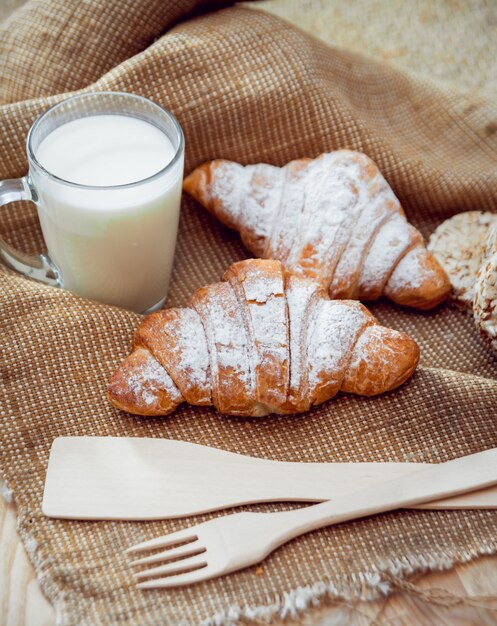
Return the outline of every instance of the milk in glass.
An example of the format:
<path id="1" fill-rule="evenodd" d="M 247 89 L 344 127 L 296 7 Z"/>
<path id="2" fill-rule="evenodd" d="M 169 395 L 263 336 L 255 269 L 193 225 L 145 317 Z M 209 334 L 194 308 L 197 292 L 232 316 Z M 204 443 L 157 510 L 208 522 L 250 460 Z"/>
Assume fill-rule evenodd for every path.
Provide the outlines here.
<path id="1" fill-rule="evenodd" d="M 80 295 L 137 311 L 143 311 L 161 302 L 166 295 L 172 266 L 178 224 L 183 164 L 183 156 L 163 172 L 177 152 L 168 136 L 154 125 L 141 119 L 124 115 L 100 114 L 80 118 L 60 125 L 43 139 L 36 150 L 36 159 L 52 176 L 45 175 L 42 170 L 33 173 L 32 178 L 39 197 L 38 207 L 43 234 L 52 260 L 61 271 L 64 287 Z"/>

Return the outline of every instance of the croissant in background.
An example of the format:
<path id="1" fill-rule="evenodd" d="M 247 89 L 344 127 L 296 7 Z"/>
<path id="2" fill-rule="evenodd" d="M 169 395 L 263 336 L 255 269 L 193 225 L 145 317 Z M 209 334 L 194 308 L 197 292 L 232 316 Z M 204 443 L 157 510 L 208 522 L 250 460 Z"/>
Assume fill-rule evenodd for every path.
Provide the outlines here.
<path id="1" fill-rule="evenodd" d="M 394 389 L 410 377 L 419 362 L 419 347 L 405 334 L 381 326 L 363 305 L 355 301 L 331 301 L 324 290 L 314 281 L 285 272 L 280 261 L 250 259 L 233 264 L 224 274 L 223 281 L 198 289 L 187 307 L 166 309 L 145 318 L 136 333 L 132 352 L 116 371 L 108 386 L 108 399 L 117 408 L 140 415 L 166 415 L 184 401 L 194 405 L 214 405 L 220 413 L 245 416 L 262 416 L 271 413 L 288 414 L 305 411 L 342 391 L 370 396 Z"/>
<path id="2" fill-rule="evenodd" d="M 399 304 L 422 309 L 431 309 L 445 299 L 450 291 L 450 282 L 445 272 L 431 253 L 426 250 L 421 233 L 407 222 L 399 201 L 373 161 L 362 153 L 346 150 L 339 150 L 316 158 L 295 160 L 281 168 L 266 164 L 244 166 L 231 161 L 217 160 L 206 163 L 194 170 L 184 181 L 184 189 L 227 226 L 239 231 L 246 247 L 257 257 L 279 259 L 289 271 L 317 280 L 327 289 L 331 298 L 345 298 L 372 301 L 384 295 Z"/>

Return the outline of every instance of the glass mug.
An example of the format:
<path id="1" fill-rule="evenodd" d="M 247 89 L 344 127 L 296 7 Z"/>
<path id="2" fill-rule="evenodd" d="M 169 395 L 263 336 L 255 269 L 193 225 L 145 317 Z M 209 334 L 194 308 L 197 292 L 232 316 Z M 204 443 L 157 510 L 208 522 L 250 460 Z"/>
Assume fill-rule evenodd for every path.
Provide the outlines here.
<path id="1" fill-rule="evenodd" d="M 51 285 L 65 288 L 81 296 L 140 312 L 148 312 L 159 309 L 165 301 L 172 267 L 179 216 L 184 159 L 184 137 L 180 125 L 171 113 L 154 102 L 136 95 L 117 92 L 99 92 L 71 97 L 50 108 L 35 121 L 27 137 L 29 172 L 25 178 L 0 181 L 0 206 L 18 200 L 29 200 L 36 204 L 48 255 L 28 256 L 0 240 L 0 258 L 10 267 L 27 276 Z M 87 161 L 86 165 L 94 168 L 89 180 L 83 183 L 64 179 L 38 160 L 37 156 L 41 143 L 55 131 L 54 138 L 66 132 L 64 126 L 70 122 L 65 139 L 78 141 L 76 153 L 84 153 L 89 135 L 93 134 L 93 144 L 107 153 L 107 164 L 111 153 L 113 176 L 118 184 L 101 184 L 99 179 L 106 180 L 106 171 L 99 173 L 99 160 Z M 138 180 L 120 180 L 119 161 L 132 154 L 137 175 L 148 167 L 153 169 Z M 148 131 L 158 134 L 156 128 L 163 133 L 159 139 L 167 143 L 169 151 L 167 159 L 161 151 L 145 151 L 144 137 Z M 55 146 L 54 163 L 69 159 L 72 154 L 58 154 Z M 162 168 L 153 171 L 155 153 L 162 161 Z M 118 122 L 124 123 L 109 137 L 109 129 Z M 116 145 L 106 146 L 98 133 L 110 143 L 114 140 Z M 76 135 L 77 124 L 86 124 Z M 98 117 L 103 115 L 125 116 L 120 118 Z M 44 143 L 38 156 L 47 151 Z"/>

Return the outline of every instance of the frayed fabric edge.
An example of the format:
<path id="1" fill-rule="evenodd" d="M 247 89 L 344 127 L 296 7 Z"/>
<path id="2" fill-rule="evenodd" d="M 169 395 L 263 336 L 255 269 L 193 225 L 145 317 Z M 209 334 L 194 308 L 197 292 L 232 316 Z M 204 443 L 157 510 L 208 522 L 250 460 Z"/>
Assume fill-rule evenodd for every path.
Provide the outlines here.
<path id="1" fill-rule="evenodd" d="M 276 619 L 296 619 L 308 609 L 323 606 L 328 602 L 349 604 L 364 601 L 370 601 L 385 597 L 401 589 L 410 594 L 403 586 L 411 576 L 450 569 L 458 564 L 466 563 L 479 557 L 497 554 L 497 540 L 468 551 L 459 552 L 452 558 L 443 553 L 429 556 L 418 554 L 413 557 L 403 557 L 381 564 L 367 572 L 361 572 L 344 577 L 336 584 L 326 581 L 319 581 L 311 585 L 298 587 L 272 599 L 268 604 L 256 606 L 232 606 L 198 623 L 197 626 L 234 626 L 264 624 L 270 624 Z M 54 590 L 45 580 L 50 576 L 43 570 L 38 551 L 39 545 L 35 538 L 20 524 L 18 516 L 18 531 L 35 570 L 36 578 L 45 594 L 54 608 L 57 626 L 69 626 L 75 624 L 70 616 L 72 611 L 68 593 L 61 594 Z M 77 623 L 82 626 L 91 623 L 85 621 L 84 615 L 80 615 Z M 183 626 L 183 622 L 176 625 Z"/>
<path id="2" fill-rule="evenodd" d="M 198 626 L 238 626 L 242 624 L 270 624 L 274 619 L 297 618 L 309 608 L 315 608 L 328 602 L 347 603 L 375 600 L 389 595 L 402 585 L 397 585 L 415 574 L 420 575 L 431 572 L 448 570 L 459 564 L 465 563 L 482 556 L 496 554 L 497 544 L 483 546 L 476 550 L 460 553 L 453 559 L 443 554 L 427 557 L 420 555 L 410 559 L 406 557 L 381 565 L 370 571 L 351 575 L 338 584 L 322 581 L 318 581 L 312 585 L 299 587 L 291 590 L 276 598 L 269 604 L 256 607 L 232 607 L 201 622 Z"/>
<path id="3" fill-rule="evenodd" d="M 0 480 L 0 497 L 2 497 L 7 504 L 10 504 L 14 502 L 14 496 L 13 492 L 5 481 Z"/>

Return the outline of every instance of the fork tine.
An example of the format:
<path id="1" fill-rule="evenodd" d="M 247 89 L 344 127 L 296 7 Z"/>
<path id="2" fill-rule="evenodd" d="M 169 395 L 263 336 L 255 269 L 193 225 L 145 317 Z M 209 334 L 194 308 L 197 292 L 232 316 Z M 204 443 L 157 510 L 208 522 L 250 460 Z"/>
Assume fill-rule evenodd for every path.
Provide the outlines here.
<path id="1" fill-rule="evenodd" d="M 132 566 L 143 565 L 156 562 L 174 559 L 181 556 L 190 556 L 200 551 L 206 551 L 200 544 L 198 538 L 197 540 L 174 548 L 168 549 L 158 553 L 132 561 L 130 564 Z"/>
<path id="2" fill-rule="evenodd" d="M 165 535 L 146 541 L 136 544 L 125 550 L 125 553 L 132 553 L 170 546 L 175 544 L 198 539 L 194 528 L 190 527 L 176 532 Z"/>
<path id="3" fill-rule="evenodd" d="M 163 574 L 165 575 L 172 574 L 178 574 L 191 568 L 203 567 L 207 566 L 207 560 L 203 552 L 202 554 L 195 555 L 181 560 L 140 571 L 133 575 L 137 578 L 145 578 L 145 577 Z"/>
<path id="4" fill-rule="evenodd" d="M 137 583 L 137 588 L 142 589 L 169 588 L 195 583 L 211 578 L 217 574 L 212 568 L 204 567 L 193 571 L 163 578 L 159 578 Z"/>

